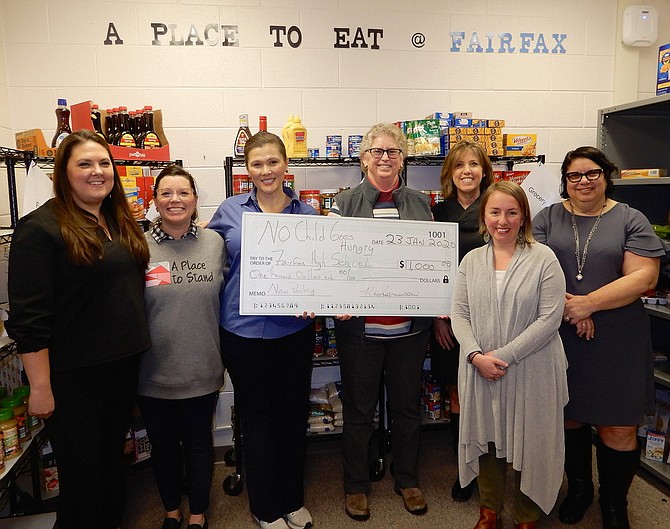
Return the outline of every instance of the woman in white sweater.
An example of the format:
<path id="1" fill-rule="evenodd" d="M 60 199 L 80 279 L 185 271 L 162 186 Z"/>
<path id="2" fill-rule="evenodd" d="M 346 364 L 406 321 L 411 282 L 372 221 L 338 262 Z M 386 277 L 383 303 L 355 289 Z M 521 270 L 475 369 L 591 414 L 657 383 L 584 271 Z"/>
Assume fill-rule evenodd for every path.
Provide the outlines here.
<path id="1" fill-rule="evenodd" d="M 568 399 L 566 374 L 567 364 L 561 340 L 558 333 L 563 311 L 565 282 L 558 260 L 550 249 L 535 242 L 531 235 L 531 218 L 527 198 L 519 185 L 509 182 L 498 182 L 489 187 L 483 198 L 480 213 L 480 230 L 489 243 L 467 254 L 461 263 L 454 289 L 451 319 L 454 332 L 461 346 L 462 361 L 459 368 L 459 393 L 461 397 L 459 471 L 462 487 L 478 476 L 480 495 L 480 518 L 474 529 L 496 529 L 502 525 L 501 515 L 505 485 L 506 463 L 512 463 L 515 473 L 513 516 L 516 529 L 534 529 L 542 511 L 549 513 L 557 498 L 563 475 L 563 409 Z"/>

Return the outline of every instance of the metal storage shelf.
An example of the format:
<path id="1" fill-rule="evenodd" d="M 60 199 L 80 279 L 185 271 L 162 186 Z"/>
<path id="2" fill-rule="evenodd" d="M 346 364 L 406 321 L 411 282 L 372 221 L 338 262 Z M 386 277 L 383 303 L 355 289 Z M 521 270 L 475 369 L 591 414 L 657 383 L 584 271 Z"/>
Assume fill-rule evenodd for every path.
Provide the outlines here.
<path id="1" fill-rule="evenodd" d="M 599 123 L 597 139 L 597 145 L 614 164 L 621 169 L 670 168 L 670 160 L 668 156 L 667 137 L 668 125 L 670 118 L 670 95 L 666 95 L 606 108 L 599 110 Z M 615 179 L 614 198 L 622 201 L 643 212 L 653 224 L 665 225 L 670 221 L 668 217 L 670 202 L 670 177 L 641 179 Z M 664 306 L 645 305 L 646 312 L 652 317 L 652 337 L 655 346 L 667 353 L 667 337 L 670 332 L 670 310 Z M 670 484 L 670 464 L 651 461 L 642 456 L 641 467 L 647 470 L 666 484 Z M 668 362 L 655 365 L 655 383 L 665 387 L 670 387 L 670 375 Z"/>
<path id="2" fill-rule="evenodd" d="M 343 167 L 360 165 L 360 158 L 356 157 L 326 158 L 289 158 L 289 165 L 297 167 L 334 167 L 339 166 Z M 512 170 L 515 165 L 531 163 L 545 164 L 545 154 L 531 157 L 491 156 L 490 159 L 493 165 L 506 165 L 508 170 Z M 406 159 L 405 166 L 403 170 L 403 176 L 407 182 L 407 171 L 408 167 L 432 166 L 441 166 L 444 160 L 445 156 L 411 156 Z M 233 167 L 244 167 L 244 159 L 240 158 L 226 157 L 224 161 L 224 170 L 225 188 L 226 196 L 232 196 L 233 192 Z"/>
<path id="3" fill-rule="evenodd" d="M 669 162 L 667 151 L 667 134 L 670 117 L 670 95 L 666 95 L 614 106 L 599 110 L 597 145 L 618 168 L 630 169 L 641 168 L 668 168 Z"/>
<path id="4" fill-rule="evenodd" d="M 33 152 L 14 149 L 0 146 L 0 167 L 6 167 L 8 183 L 9 203 L 9 211 L 11 224 L 8 229 L 13 229 L 18 221 L 18 208 L 16 182 L 16 167 L 22 167 L 28 169 L 33 160 L 42 168 L 53 168 L 54 159 L 34 156 Z M 174 164 L 183 165 L 182 160 L 168 161 L 123 160 L 114 160 L 116 165 L 146 166 L 160 168 Z M 1 229 L 7 229 L 7 227 L 2 227 Z"/>

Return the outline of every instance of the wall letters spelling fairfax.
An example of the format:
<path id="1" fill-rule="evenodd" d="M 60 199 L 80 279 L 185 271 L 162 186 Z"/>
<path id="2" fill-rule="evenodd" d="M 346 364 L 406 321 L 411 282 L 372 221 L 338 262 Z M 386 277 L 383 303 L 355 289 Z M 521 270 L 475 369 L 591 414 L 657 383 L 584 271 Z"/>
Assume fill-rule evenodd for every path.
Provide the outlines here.
<path id="1" fill-rule="evenodd" d="M 497 34 L 490 32 L 485 33 L 486 47 L 481 43 L 477 31 L 472 32 L 465 50 L 466 31 L 454 31 L 449 33 L 451 40 L 450 53 L 459 53 L 463 51 L 470 53 L 478 53 L 563 54 L 567 52 L 563 44 L 567 38 L 567 34 L 552 33 L 552 48 L 548 47 L 544 33 L 521 32 L 517 37 L 507 32 Z M 166 44 L 173 46 L 240 46 L 238 25 L 208 23 L 200 32 L 196 24 L 191 24 L 187 34 L 173 23 L 152 22 L 153 39 L 150 43 L 155 46 Z M 358 48 L 376 50 L 380 50 L 380 42 L 384 35 L 384 30 L 380 28 L 364 28 L 360 27 L 334 27 L 335 38 L 333 48 L 340 49 Z M 298 26 L 269 25 L 269 36 L 274 39 L 273 47 L 284 47 L 285 43 L 291 48 L 299 48 L 303 40 L 303 32 Z M 123 41 L 113 22 L 109 22 L 104 45 L 123 45 Z M 414 33 L 411 42 L 414 48 L 423 48 L 427 43 L 424 33 Z"/>
<path id="2" fill-rule="evenodd" d="M 495 50 L 493 46 L 494 33 L 486 33 L 487 43 L 487 47 L 483 48 L 479 40 L 477 32 L 472 32 L 466 52 L 487 53 L 514 53 L 516 48 L 512 45 L 513 41 L 513 37 L 511 33 L 501 33 L 496 36 L 499 38 L 499 47 Z M 519 53 L 529 53 L 532 43 L 535 38 L 535 33 L 519 33 L 520 44 Z M 466 34 L 462 31 L 450 32 L 452 40 L 451 52 L 462 52 L 461 47 Z M 567 37 L 567 34 L 551 34 L 555 42 L 555 46 L 551 49 L 551 53 L 567 53 L 562 44 Z M 544 34 L 539 32 L 534 49 L 533 47 L 532 53 L 549 53 L 549 49 L 546 44 Z"/>

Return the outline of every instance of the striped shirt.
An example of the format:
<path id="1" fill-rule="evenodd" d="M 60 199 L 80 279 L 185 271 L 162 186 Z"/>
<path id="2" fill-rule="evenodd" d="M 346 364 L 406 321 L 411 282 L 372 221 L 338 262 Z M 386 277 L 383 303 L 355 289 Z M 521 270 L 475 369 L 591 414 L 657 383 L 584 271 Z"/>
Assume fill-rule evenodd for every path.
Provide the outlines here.
<path id="1" fill-rule="evenodd" d="M 393 338 L 409 334 L 412 322 L 411 318 L 388 316 L 369 316 L 365 318 L 365 334 L 367 337 L 380 339 Z M 381 192 L 373 209 L 373 217 L 378 218 L 399 220 L 399 213 L 396 205 L 393 199 L 392 189 L 391 191 Z"/>

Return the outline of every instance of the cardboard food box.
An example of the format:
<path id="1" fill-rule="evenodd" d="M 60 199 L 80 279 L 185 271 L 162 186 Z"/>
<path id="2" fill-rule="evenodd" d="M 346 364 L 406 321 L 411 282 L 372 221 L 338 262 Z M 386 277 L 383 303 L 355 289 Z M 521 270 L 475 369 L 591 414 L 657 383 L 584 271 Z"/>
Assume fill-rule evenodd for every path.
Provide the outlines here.
<path id="1" fill-rule="evenodd" d="M 16 148 L 20 150 L 32 151 L 36 157 L 55 157 L 57 149 L 48 145 L 45 140 L 41 129 L 31 129 L 21 132 L 15 133 Z"/>
<path id="2" fill-rule="evenodd" d="M 665 439 L 665 435 L 650 430 L 647 434 L 647 439 L 645 457 L 650 460 L 664 462 Z"/>
<path id="3" fill-rule="evenodd" d="M 663 168 L 652 168 L 648 169 L 620 169 L 620 175 L 622 179 L 635 178 L 656 178 L 663 177 L 667 176 L 667 170 Z"/>
<path id="4" fill-rule="evenodd" d="M 162 113 L 160 109 L 153 110 L 154 118 L 154 129 L 161 142 L 162 147 L 154 149 L 143 149 L 124 147 L 114 145 L 110 145 L 111 152 L 115 160 L 169 161 L 170 159 L 170 151 L 169 144 L 163 130 Z M 72 131 L 83 129 L 94 130 L 93 124 L 91 118 L 91 101 L 86 101 L 71 106 Z M 100 110 L 103 123 L 106 116 L 106 111 Z"/>
<path id="5" fill-rule="evenodd" d="M 537 134 L 523 133 L 524 134 L 514 133 L 507 133 L 503 135 L 504 155 L 509 156 L 518 156 L 522 157 L 529 156 L 536 156 Z"/>

